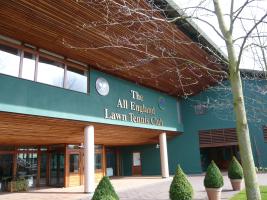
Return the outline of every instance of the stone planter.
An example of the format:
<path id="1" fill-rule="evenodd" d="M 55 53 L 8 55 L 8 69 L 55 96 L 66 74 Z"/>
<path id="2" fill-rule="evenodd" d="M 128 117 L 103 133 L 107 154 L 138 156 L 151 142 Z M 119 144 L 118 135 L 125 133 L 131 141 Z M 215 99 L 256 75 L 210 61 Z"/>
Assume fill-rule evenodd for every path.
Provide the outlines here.
<path id="1" fill-rule="evenodd" d="M 221 198 L 221 194 L 222 188 L 206 188 L 206 190 L 208 197 L 209 200 L 220 200 Z"/>
<path id="2" fill-rule="evenodd" d="M 232 187 L 234 191 L 240 191 L 241 189 L 242 179 L 230 179 Z"/>

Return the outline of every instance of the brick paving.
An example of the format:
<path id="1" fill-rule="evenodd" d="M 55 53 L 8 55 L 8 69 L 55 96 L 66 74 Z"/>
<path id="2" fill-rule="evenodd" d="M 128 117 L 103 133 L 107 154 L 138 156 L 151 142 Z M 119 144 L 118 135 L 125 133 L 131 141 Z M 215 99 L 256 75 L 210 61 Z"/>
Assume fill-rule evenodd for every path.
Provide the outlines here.
<path id="1" fill-rule="evenodd" d="M 169 188 L 172 178 L 166 179 L 162 179 L 159 177 L 124 177 L 112 179 L 112 183 L 119 196 L 121 200 L 169 200 L 168 195 Z M 83 187 L 79 186 L 80 187 L 62 188 L 44 188 L 28 191 L 30 192 L 10 193 L 0 193 L 0 199 L 3 200 L 69 200 L 90 200 L 89 194 L 83 194 Z M 204 175 L 190 175 L 189 179 L 193 186 L 195 195 L 194 196 L 194 200 L 203 200 L 207 199 L 205 189 L 203 185 Z M 236 193 L 231 190 L 230 182 L 224 173 L 224 181 L 225 183 L 222 194 L 222 200 L 228 199 Z M 267 185 L 267 174 L 259 174 L 258 176 L 260 185 Z"/>

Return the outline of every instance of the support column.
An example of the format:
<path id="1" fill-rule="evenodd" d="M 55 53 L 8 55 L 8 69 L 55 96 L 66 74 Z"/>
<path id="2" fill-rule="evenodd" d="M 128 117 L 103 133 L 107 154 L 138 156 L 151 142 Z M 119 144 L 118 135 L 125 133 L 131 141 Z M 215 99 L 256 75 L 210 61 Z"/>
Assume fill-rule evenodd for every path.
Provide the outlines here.
<path id="1" fill-rule="evenodd" d="M 84 192 L 87 193 L 93 193 L 94 191 L 95 173 L 95 169 L 94 164 L 95 166 L 94 151 L 94 126 L 90 126 L 92 125 L 85 127 L 84 132 Z"/>
<path id="2" fill-rule="evenodd" d="M 160 153 L 161 163 L 161 167 L 162 177 L 164 178 L 168 178 L 169 176 L 169 170 L 168 159 L 167 144 L 166 133 L 164 132 L 162 133 L 161 133 L 159 137 L 160 147 Z"/>

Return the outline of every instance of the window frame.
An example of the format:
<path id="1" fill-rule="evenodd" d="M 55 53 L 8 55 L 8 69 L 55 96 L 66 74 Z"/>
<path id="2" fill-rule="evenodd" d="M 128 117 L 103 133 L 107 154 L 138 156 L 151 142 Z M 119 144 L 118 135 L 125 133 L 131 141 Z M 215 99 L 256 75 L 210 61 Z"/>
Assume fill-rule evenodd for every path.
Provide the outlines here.
<path id="1" fill-rule="evenodd" d="M 18 50 L 20 59 L 19 66 L 19 71 L 17 76 L 11 76 L 23 79 L 29 81 L 37 82 L 38 83 L 48 85 L 54 87 L 61 88 L 69 91 L 76 92 L 89 95 L 90 91 L 90 69 L 89 65 L 84 66 L 70 61 L 68 59 L 70 58 L 64 58 L 64 59 L 44 53 L 45 52 L 40 51 L 40 49 L 36 47 L 32 47 L 32 48 L 25 44 L 26 45 L 22 44 L 21 45 L 8 42 L 2 39 L 0 39 L 0 44 L 5 45 Z M 64 64 L 63 71 L 64 69 L 63 82 L 62 87 L 61 87 L 40 82 L 37 81 L 38 69 L 39 57 L 43 57 L 52 61 L 59 62 L 63 64 Z M 65 87 L 66 83 L 66 76 L 68 68 L 68 67 L 84 71 L 84 75 L 86 75 L 87 79 L 87 88 L 86 92 L 83 92 L 75 90 L 68 89 Z M 34 55 L 35 55 L 35 63 L 34 76 L 34 80 L 30 80 L 22 78 L 24 52 L 30 53 Z M 5 74 L 3 75 L 10 76 L 12 75 Z"/>
<path id="2" fill-rule="evenodd" d="M 7 76 L 14 77 L 19 77 L 21 65 L 21 55 L 23 54 L 23 50 L 22 50 L 16 46 L 19 46 L 17 45 L 10 45 L 10 43 L 8 42 L 2 41 L 0 38 L 0 44 L 6 46 L 10 48 L 16 49 L 18 53 L 17 57 L 18 56 L 19 57 L 18 70 L 17 74 L 13 76 L 13 75 L 1 73 L 0 74 L 3 74 Z M 3 51 L 7 53 L 9 52 Z"/>
<path id="3" fill-rule="evenodd" d="M 80 174 L 81 168 L 81 159 L 80 161 L 81 157 L 80 159 L 81 154 L 78 152 L 74 153 L 76 152 L 73 152 L 69 154 L 69 169 L 68 169 L 70 174 Z M 78 163 L 78 168 L 76 172 L 74 166 L 76 165 L 71 165 L 71 156 L 75 156 L 73 155 L 78 156 L 78 160 L 76 160 Z M 71 167 L 73 166 L 73 170 L 75 171 L 71 171 Z"/>
<path id="4" fill-rule="evenodd" d="M 65 89 L 77 92 L 85 94 L 89 94 L 90 92 L 90 69 L 88 70 L 82 70 L 78 68 L 76 68 L 71 65 L 69 65 L 65 64 L 64 70 L 64 74 L 63 87 Z M 67 81 L 68 77 L 67 75 L 68 73 L 66 72 L 70 71 L 72 71 L 68 69 L 70 68 L 71 69 L 75 68 L 74 69 L 80 70 L 84 72 L 83 75 L 87 77 L 86 86 L 87 84 L 86 91 L 87 92 L 76 91 L 78 90 L 68 89 L 67 86 Z"/>

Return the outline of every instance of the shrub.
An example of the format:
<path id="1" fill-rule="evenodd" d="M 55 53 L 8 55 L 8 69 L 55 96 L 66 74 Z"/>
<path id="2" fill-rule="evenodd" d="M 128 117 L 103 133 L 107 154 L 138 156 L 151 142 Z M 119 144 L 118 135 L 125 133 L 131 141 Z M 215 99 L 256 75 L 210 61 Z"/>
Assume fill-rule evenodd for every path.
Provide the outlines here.
<path id="1" fill-rule="evenodd" d="M 12 192 L 27 191 L 28 189 L 28 181 L 25 179 L 20 179 L 16 180 L 13 180 L 9 182 L 8 183 L 7 191 Z"/>
<path id="2" fill-rule="evenodd" d="M 223 178 L 223 177 L 219 169 L 213 160 L 208 167 L 207 170 L 204 181 L 204 186 L 207 188 L 220 188 L 224 185 Z"/>
<path id="3" fill-rule="evenodd" d="M 231 179 L 243 179 L 243 171 L 242 167 L 238 161 L 235 157 L 233 157 L 230 163 L 228 170 L 228 177 Z"/>
<path id="4" fill-rule="evenodd" d="M 92 200 L 119 200 L 119 198 L 114 189 L 108 177 L 106 176 L 104 176 L 99 183 L 92 198 Z"/>
<path id="5" fill-rule="evenodd" d="M 192 200 L 193 198 L 193 189 L 189 181 L 188 181 L 186 176 L 180 166 L 178 165 L 176 172 L 170 187 L 169 196 L 171 200 Z"/>

